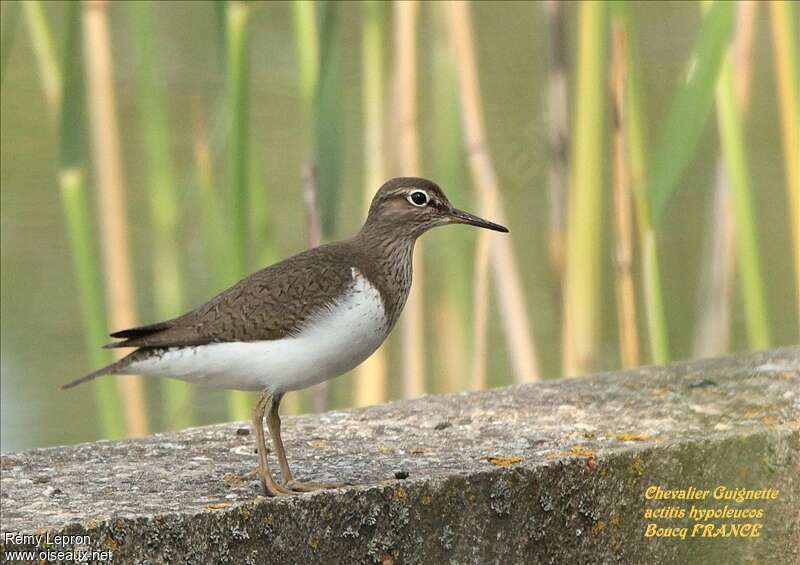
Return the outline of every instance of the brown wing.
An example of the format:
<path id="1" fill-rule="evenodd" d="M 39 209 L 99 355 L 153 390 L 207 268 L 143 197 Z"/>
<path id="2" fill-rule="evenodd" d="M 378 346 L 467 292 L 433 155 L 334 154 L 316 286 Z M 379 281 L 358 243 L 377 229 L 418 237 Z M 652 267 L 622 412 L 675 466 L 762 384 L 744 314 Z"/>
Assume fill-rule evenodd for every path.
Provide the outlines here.
<path id="1" fill-rule="evenodd" d="M 330 304 L 331 297 L 343 294 L 353 280 L 344 244 L 335 244 L 310 250 L 254 273 L 191 312 L 171 320 L 116 332 L 111 336 L 123 339 L 105 347 L 176 347 L 207 344 L 217 342 L 270 340 L 283 338 L 299 330 L 303 323 Z"/>

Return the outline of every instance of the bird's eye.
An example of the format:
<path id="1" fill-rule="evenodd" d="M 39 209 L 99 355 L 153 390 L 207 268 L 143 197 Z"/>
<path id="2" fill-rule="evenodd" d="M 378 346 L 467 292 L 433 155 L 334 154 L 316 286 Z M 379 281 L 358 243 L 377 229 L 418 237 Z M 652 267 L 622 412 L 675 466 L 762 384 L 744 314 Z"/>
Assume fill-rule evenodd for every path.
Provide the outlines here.
<path id="1" fill-rule="evenodd" d="M 419 207 L 423 207 L 429 203 L 429 198 L 426 192 L 420 190 L 416 190 L 411 192 L 408 196 L 408 201 L 413 205 Z"/>

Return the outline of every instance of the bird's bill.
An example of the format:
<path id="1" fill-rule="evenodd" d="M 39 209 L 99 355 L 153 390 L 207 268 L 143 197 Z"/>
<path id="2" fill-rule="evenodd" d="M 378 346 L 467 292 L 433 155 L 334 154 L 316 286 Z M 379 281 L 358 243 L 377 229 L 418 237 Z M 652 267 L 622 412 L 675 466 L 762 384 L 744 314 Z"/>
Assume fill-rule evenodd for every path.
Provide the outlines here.
<path id="1" fill-rule="evenodd" d="M 454 208 L 449 211 L 449 217 L 452 223 L 458 223 L 470 225 L 495 231 L 506 233 L 510 231 L 506 227 L 489 221 L 464 211 Z"/>

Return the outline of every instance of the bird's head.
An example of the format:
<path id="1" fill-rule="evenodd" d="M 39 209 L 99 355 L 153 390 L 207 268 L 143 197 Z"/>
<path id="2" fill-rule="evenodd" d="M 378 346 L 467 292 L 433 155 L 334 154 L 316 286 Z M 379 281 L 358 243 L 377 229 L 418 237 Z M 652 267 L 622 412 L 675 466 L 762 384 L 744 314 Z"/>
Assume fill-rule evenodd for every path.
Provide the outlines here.
<path id="1" fill-rule="evenodd" d="M 465 224 L 501 232 L 509 232 L 506 227 L 486 220 L 453 207 L 440 187 L 430 180 L 414 177 L 398 177 L 384 183 L 373 198 L 364 229 L 386 228 L 400 234 L 415 238 L 434 227 L 451 224 Z"/>

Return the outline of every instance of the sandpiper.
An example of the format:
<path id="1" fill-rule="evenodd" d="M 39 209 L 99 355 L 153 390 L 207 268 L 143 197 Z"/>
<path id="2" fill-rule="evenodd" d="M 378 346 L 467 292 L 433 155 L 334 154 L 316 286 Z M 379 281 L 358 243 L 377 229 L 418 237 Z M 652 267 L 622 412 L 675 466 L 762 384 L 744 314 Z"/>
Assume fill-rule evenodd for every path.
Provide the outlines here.
<path id="1" fill-rule="evenodd" d="M 343 374 L 359 365 L 381 345 L 399 318 L 411 288 L 413 247 L 417 238 L 432 227 L 461 223 L 507 233 L 507 228 L 454 208 L 438 185 L 424 178 L 405 177 L 388 180 L 375 194 L 362 230 L 349 239 L 313 248 L 254 273 L 197 308 L 177 318 L 110 334 L 119 340 L 105 346 L 112 348 L 137 348 L 122 359 L 61 387 L 67 389 L 102 375 L 126 373 L 167 376 L 189 382 L 232 389 L 262 392 L 252 415 L 259 461 L 257 473 L 268 497 L 340 486 L 332 483 L 304 483 L 293 479 L 281 437 L 280 402 L 285 392 L 302 389 Z M 275 480 L 269 468 L 263 425 L 264 415 L 281 471 L 281 483 Z"/>

